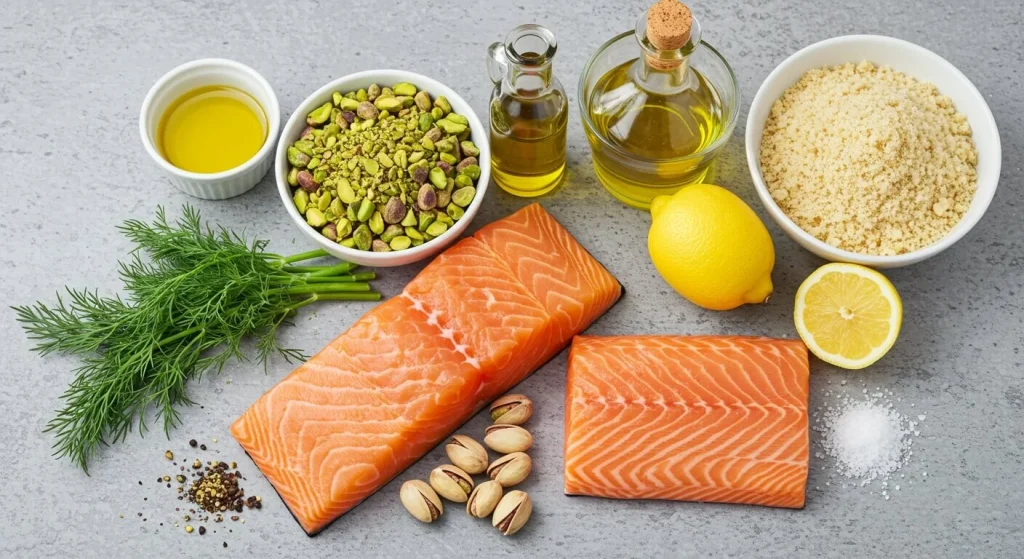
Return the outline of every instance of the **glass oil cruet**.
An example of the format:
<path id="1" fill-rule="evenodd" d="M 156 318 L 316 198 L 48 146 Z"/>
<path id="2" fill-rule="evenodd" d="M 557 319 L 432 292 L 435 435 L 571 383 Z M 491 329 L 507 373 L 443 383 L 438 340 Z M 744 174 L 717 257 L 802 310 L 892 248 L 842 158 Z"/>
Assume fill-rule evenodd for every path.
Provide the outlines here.
<path id="1" fill-rule="evenodd" d="M 488 48 L 488 73 L 495 85 L 490 100 L 490 138 L 492 169 L 491 176 L 502 189 L 517 196 L 534 197 L 548 193 L 558 185 L 565 172 L 568 103 L 564 88 L 552 72 L 552 63 L 557 47 L 554 33 L 539 25 L 521 25 L 510 32 L 503 43 L 497 41 Z"/>
<path id="2" fill-rule="evenodd" d="M 648 208 L 654 197 L 673 193 L 684 186 L 707 181 L 711 164 L 734 130 L 738 113 L 738 94 L 736 78 L 723 57 L 714 49 L 701 40 L 701 26 L 688 7 L 677 0 L 660 0 L 639 18 L 633 30 L 622 34 L 605 43 L 587 64 L 580 79 L 579 103 L 597 177 L 608 191 L 621 201 L 635 207 Z"/>

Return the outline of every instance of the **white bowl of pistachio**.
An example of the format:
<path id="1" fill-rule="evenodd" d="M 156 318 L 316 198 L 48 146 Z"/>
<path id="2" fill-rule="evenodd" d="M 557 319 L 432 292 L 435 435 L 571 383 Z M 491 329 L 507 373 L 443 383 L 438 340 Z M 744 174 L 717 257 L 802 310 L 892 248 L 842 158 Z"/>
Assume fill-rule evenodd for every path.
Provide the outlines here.
<path id="1" fill-rule="evenodd" d="M 408 264 L 437 254 L 463 233 L 481 206 L 489 181 L 490 156 L 487 131 L 468 103 L 448 87 L 420 74 L 397 70 L 373 70 L 348 75 L 324 85 L 300 104 L 283 128 L 275 159 L 276 182 L 285 208 L 299 227 L 322 248 L 342 259 L 365 266 L 390 267 Z"/>

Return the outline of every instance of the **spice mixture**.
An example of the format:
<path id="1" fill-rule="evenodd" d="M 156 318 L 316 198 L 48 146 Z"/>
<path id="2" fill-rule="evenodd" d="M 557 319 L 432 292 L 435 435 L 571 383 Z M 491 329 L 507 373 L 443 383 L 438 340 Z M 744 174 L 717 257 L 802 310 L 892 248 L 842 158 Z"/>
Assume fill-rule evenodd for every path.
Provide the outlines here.
<path id="1" fill-rule="evenodd" d="M 810 70 L 775 103 L 767 120 L 761 146 L 761 165 L 766 185 L 781 209 L 801 228 L 829 244 L 853 252 L 876 255 L 895 255 L 914 251 L 940 240 L 960 221 L 970 204 L 976 188 L 977 154 L 966 117 L 957 112 L 951 100 L 933 86 L 891 69 L 866 62 Z"/>
<path id="2" fill-rule="evenodd" d="M 235 462 L 224 462 L 216 460 L 184 459 L 177 457 L 172 450 L 166 450 L 163 457 L 178 469 L 174 475 L 164 475 L 157 478 L 157 484 L 171 488 L 172 482 L 176 482 L 177 501 L 186 501 L 195 506 L 191 508 L 175 507 L 176 516 L 180 514 L 185 533 L 204 535 L 208 532 L 208 527 L 201 524 L 212 522 L 216 524 L 224 523 L 226 514 L 232 522 L 246 523 L 240 516 L 244 509 L 262 509 L 262 499 L 258 496 L 247 496 L 240 484 L 244 479 Z M 208 446 L 193 439 L 188 442 L 190 447 L 206 451 Z M 145 523 L 147 519 L 141 511 L 138 515 Z M 179 522 L 174 522 L 175 529 L 180 526 Z M 217 534 L 216 525 L 210 528 Z M 218 442 L 215 437 L 212 442 Z M 229 546 L 224 542 L 223 547 Z"/>

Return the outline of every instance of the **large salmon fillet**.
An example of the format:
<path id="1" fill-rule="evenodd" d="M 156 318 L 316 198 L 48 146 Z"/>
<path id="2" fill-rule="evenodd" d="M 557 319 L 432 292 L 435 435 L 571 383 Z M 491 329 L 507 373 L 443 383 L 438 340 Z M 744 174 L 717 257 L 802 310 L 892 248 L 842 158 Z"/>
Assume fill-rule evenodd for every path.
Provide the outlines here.
<path id="1" fill-rule="evenodd" d="M 366 498 L 443 440 L 482 407 L 515 385 L 552 357 L 617 301 L 622 291 L 617 281 L 559 224 L 536 203 L 486 227 L 442 253 L 397 296 L 376 307 L 254 403 L 232 426 L 232 433 L 275 488 L 304 530 L 311 536 Z"/>
<path id="2" fill-rule="evenodd" d="M 796 508 L 804 506 L 808 464 L 808 353 L 801 341 L 751 337 L 710 336 L 706 337 L 650 336 L 592 337 L 576 337 L 570 349 L 565 419 L 565 493 L 625 499 L 661 499 L 739 503 Z"/>

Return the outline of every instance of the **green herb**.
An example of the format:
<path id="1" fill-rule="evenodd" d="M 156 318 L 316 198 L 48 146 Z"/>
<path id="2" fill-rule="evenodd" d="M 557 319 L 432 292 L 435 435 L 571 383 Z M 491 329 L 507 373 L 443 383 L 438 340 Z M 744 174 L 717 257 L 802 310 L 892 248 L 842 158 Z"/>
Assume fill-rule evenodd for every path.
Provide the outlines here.
<path id="1" fill-rule="evenodd" d="M 68 298 L 51 307 L 42 303 L 13 308 L 39 353 L 64 352 L 81 356 L 82 363 L 63 397 L 64 405 L 45 429 L 56 435 L 55 456 L 68 457 L 85 470 L 98 445 L 125 439 L 136 423 L 140 434 L 146 430 L 146 411 L 152 406 L 166 433 L 180 422 L 178 407 L 195 403 L 186 395 L 186 382 L 199 379 L 207 370 L 220 371 L 231 358 L 246 360 L 241 343 L 249 336 L 255 340 L 256 360 L 264 364 L 276 352 L 288 360 L 305 358 L 300 351 L 279 346 L 276 331 L 298 309 L 319 300 L 381 300 L 366 282 L 375 278 L 372 272 L 353 273 L 355 265 L 344 262 L 327 266 L 302 266 L 295 263 L 327 256 L 322 249 L 286 257 L 264 252 L 267 240 L 251 241 L 226 229 L 203 227 L 198 212 L 186 205 L 178 222 L 169 223 L 160 207 L 153 223 L 129 220 L 118 229 L 137 246 L 128 262 L 119 263 L 127 297 L 102 297 L 95 291 L 67 289 Z"/>

